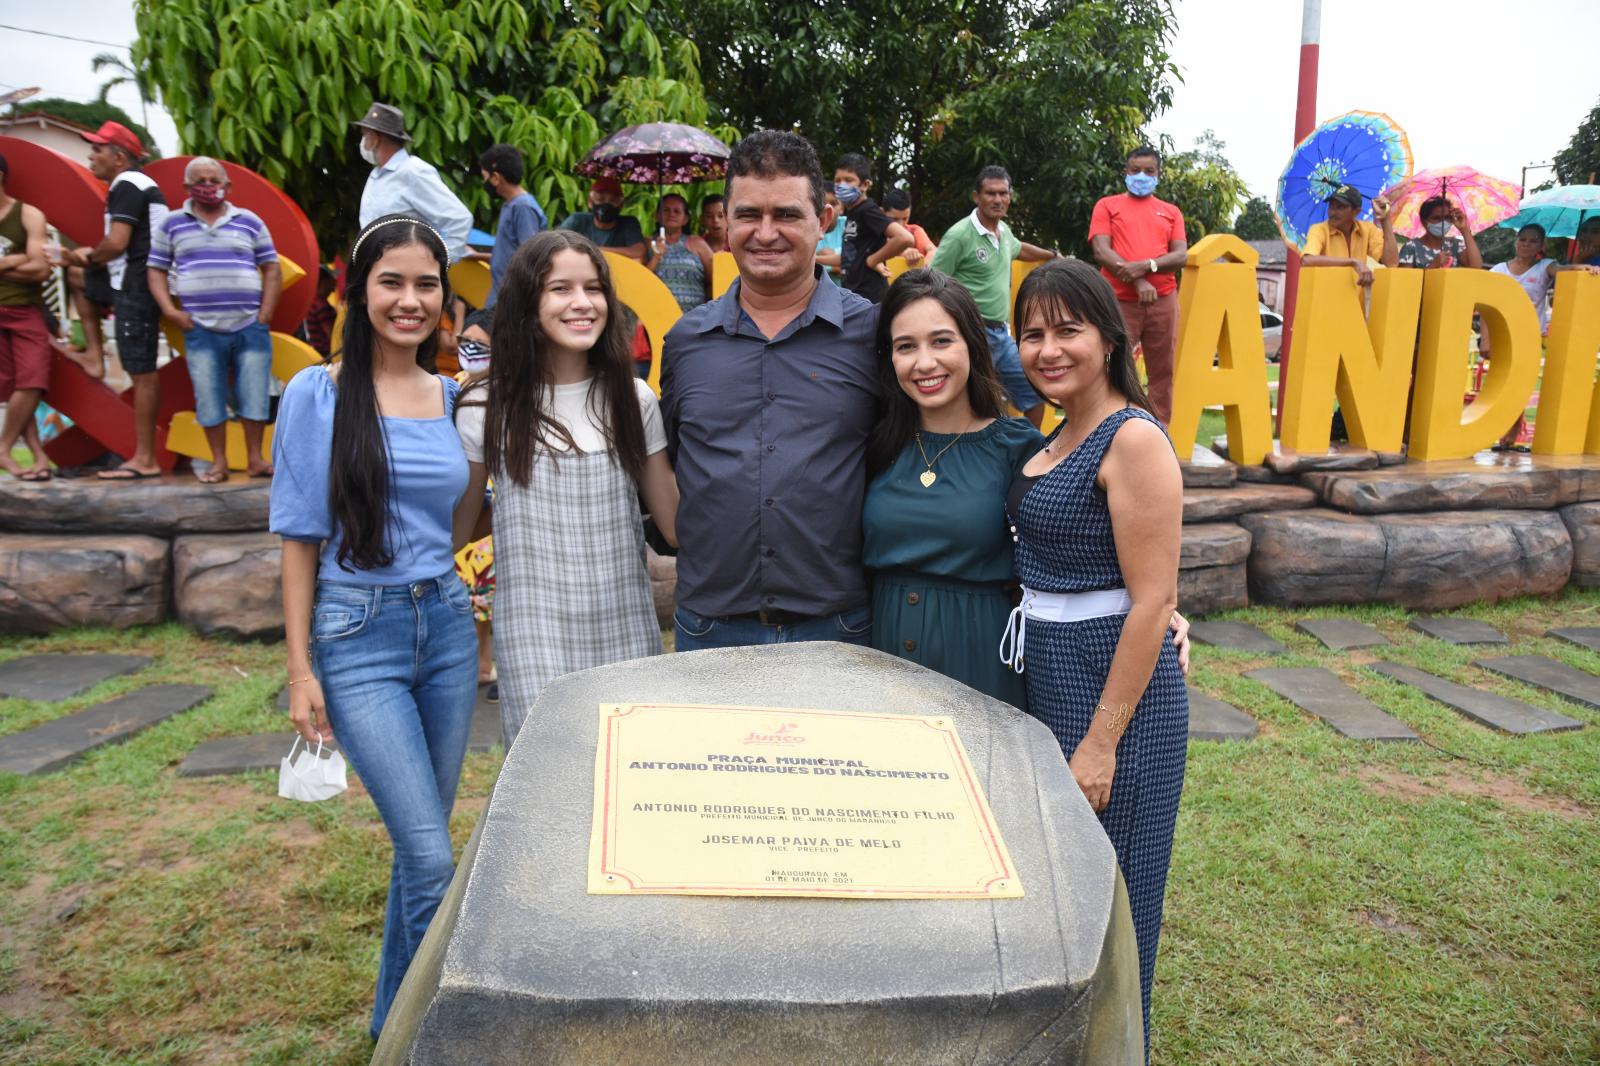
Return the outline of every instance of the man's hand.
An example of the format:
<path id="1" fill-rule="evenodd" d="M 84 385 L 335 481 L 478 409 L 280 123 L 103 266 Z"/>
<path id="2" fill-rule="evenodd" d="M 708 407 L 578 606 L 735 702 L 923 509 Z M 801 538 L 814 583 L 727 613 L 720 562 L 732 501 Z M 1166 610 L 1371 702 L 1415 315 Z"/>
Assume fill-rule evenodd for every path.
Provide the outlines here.
<path id="1" fill-rule="evenodd" d="M 1133 284 L 1138 296 L 1138 302 L 1142 305 L 1154 304 L 1158 297 L 1158 293 L 1153 284 L 1143 277 L 1139 277 L 1134 280 Z"/>
<path id="2" fill-rule="evenodd" d="M 886 261 L 877 263 L 872 269 L 886 279 L 892 279 L 892 273 Z"/>
<path id="3" fill-rule="evenodd" d="M 913 246 L 904 250 L 902 254 L 909 266 L 915 268 L 924 261 L 924 257 L 923 253 Z"/>
<path id="4" fill-rule="evenodd" d="M 169 313 L 165 313 L 165 317 L 181 330 L 186 333 L 194 329 L 195 325 L 192 314 L 175 305 Z"/>
<path id="5" fill-rule="evenodd" d="M 1356 273 L 1358 284 L 1362 286 L 1370 286 L 1374 279 L 1373 271 L 1365 262 L 1359 259 L 1353 258 L 1349 262 Z"/>
<path id="6" fill-rule="evenodd" d="M 1381 224 L 1388 221 L 1392 205 L 1386 198 L 1379 196 L 1372 201 L 1373 220 Z"/>

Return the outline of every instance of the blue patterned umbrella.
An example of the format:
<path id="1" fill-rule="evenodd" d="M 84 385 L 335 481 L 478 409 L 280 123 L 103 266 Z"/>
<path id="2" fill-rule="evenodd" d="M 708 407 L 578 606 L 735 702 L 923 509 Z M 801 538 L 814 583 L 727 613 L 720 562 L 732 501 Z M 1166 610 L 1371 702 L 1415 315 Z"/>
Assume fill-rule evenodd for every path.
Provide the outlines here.
<path id="1" fill-rule="evenodd" d="M 1389 116 L 1377 112 L 1355 111 L 1321 123 L 1297 146 L 1279 181 L 1274 211 L 1284 241 L 1298 249 L 1304 247 L 1311 226 L 1327 219 L 1327 200 L 1338 187 L 1348 184 L 1360 191 L 1366 201 L 1359 218 L 1371 219 L 1370 199 L 1412 175 L 1412 154 L 1406 134 Z"/>

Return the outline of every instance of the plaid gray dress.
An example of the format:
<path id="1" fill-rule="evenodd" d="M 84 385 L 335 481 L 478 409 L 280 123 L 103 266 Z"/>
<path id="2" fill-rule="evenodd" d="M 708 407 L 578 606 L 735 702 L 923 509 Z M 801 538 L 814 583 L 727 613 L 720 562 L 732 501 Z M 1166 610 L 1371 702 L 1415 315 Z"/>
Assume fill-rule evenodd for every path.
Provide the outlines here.
<path id="1" fill-rule="evenodd" d="M 508 750 L 534 701 L 548 682 L 566 673 L 661 653 L 663 648 L 646 565 L 646 551 L 638 495 L 634 484 L 609 451 L 584 454 L 542 454 L 534 461 L 527 487 L 496 476 L 492 518 L 497 582 L 493 628 L 494 648 L 500 677 L 503 738 Z"/>

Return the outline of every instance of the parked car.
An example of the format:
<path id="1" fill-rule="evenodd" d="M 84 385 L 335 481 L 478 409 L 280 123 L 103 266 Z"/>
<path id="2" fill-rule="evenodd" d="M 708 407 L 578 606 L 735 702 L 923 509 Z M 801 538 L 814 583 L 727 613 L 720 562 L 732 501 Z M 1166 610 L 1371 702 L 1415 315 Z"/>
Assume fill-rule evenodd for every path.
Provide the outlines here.
<path id="1" fill-rule="evenodd" d="M 1267 360 L 1274 363 L 1279 361 L 1281 346 L 1283 317 L 1262 304 L 1259 309 Z"/>

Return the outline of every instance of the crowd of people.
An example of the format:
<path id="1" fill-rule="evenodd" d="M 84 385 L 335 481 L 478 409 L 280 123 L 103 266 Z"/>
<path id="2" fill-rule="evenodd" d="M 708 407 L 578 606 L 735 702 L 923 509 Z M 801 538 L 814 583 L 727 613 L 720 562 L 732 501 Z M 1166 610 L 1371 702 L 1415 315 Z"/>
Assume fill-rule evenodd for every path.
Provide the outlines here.
<path id="1" fill-rule="evenodd" d="M 89 137 L 91 169 L 110 186 L 104 241 L 60 254 L 83 309 L 113 308 L 122 365 L 134 378 L 138 449 L 104 479 L 153 476 L 157 328 L 163 316 L 183 331 L 199 420 L 218 457 L 230 410 L 244 422 L 251 474 L 271 477 L 271 529 L 280 535 L 291 721 L 308 742 L 335 736 L 377 805 L 394 850 L 371 1032 L 376 1035 L 453 873 L 448 823 L 479 682 L 498 669 L 503 739 L 509 748 L 544 685 L 567 672 L 663 652 L 645 561 L 647 540 L 678 555 L 674 643 L 678 651 L 825 639 L 873 647 L 951 676 L 1044 722 L 1113 844 L 1134 913 L 1145 1029 L 1186 746 L 1187 626 L 1175 609 L 1183 492 L 1177 454 L 1166 433 L 1177 317 L 1176 277 L 1188 251 L 1181 209 L 1158 198 L 1160 155 L 1143 147 L 1127 158 L 1123 191 L 1097 202 L 1087 232 L 1097 266 L 1018 239 L 1007 223 L 1013 181 L 999 165 L 975 174 L 972 211 L 932 241 L 899 189 L 874 202 L 872 164 L 858 152 L 840 155 L 827 182 L 813 145 L 794 133 L 756 131 L 733 148 L 723 192 L 703 200 L 694 234 L 687 199 L 663 196 L 648 240 L 612 178 L 592 183 L 587 206 L 551 229 L 514 146 L 494 145 L 477 159 L 482 180 L 502 206 L 491 252 L 469 249 L 470 214 L 430 164 L 412 155 L 402 113 L 377 103 L 356 124 L 369 174 L 346 267 L 340 360 L 298 373 L 283 389 L 270 458 L 260 453 L 270 405 L 270 334 L 282 279 L 270 236 L 256 215 L 229 203 L 227 170 L 204 156 L 187 164 L 184 203 L 171 211 L 137 165 L 143 146 L 114 122 Z M 30 417 L 47 381 L 48 340 L 31 294 L 48 272 L 41 215 L 6 198 L 0 167 L 0 390 L 9 394 L 0 461 L 21 478 L 47 473 Z M 1360 193 L 1341 188 L 1306 252 L 1311 265 L 1350 266 L 1369 283 L 1367 260 L 1429 268 L 1482 263 L 1452 204 L 1423 206 L 1429 236 L 1398 250 L 1386 202 L 1362 223 Z M 660 276 L 684 313 L 665 338 L 659 397 L 637 376 L 637 340 L 602 249 L 633 258 Z M 450 294 L 449 266 L 465 255 L 484 255 L 493 279 L 486 307 L 465 314 Z M 1507 271 L 1531 292 L 1549 283 L 1537 234 L 1524 230 Z M 494 565 L 472 589 L 456 575 L 458 552 L 492 535 Z M 730 251 L 739 276 L 713 299 L 712 256 Z M 8 455 L 19 438 L 40 458 L 24 471 Z M 1012 262 L 1040 261 L 1011 299 Z M 1046 403 L 1066 416 L 1047 438 L 1038 429 Z M 446 346 L 463 372 L 434 372 Z M 1578 254 L 1600 255 L 1600 232 L 1588 233 Z M 483 641 L 492 589 L 493 655 Z M 890 284 L 894 256 L 913 266 Z"/>

